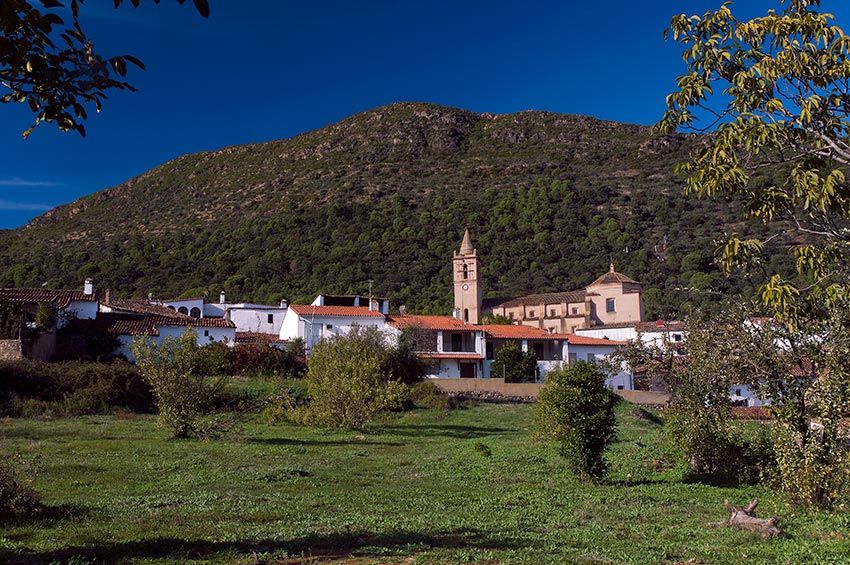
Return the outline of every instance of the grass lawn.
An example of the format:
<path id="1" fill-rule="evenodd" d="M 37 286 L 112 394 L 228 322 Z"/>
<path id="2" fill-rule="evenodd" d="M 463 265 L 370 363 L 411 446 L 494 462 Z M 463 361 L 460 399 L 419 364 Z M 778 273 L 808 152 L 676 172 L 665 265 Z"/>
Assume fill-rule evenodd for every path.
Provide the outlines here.
<path id="1" fill-rule="evenodd" d="M 620 403 L 620 439 L 611 452 L 612 472 L 609 483 L 593 487 L 576 483 L 564 470 L 555 449 L 532 440 L 532 406 L 485 404 L 451 412 L 421 411 L 386 418 L 360 436 L 355 432 L 325 432 L 289 425 L 246 424 L 240 436 L 218 441 L 172 441 L 151 417 L 86 417 L 48 421 L 7 419 L 0 423 L 3 448 L 41 457 L 37 486 L 54 517 L 0 529 L 0 562 L 184 562 L 188 560 L 249 563 L 279 559 L 286 563 L 343 559 L 350 563 L 449 562 L 524 562 L 528 563 L 588 561 L 649 563 L 668 562 L 726 563 L 733 562 L 837 563 L 850 561 L 850 516 L 796 510 L 760 487 L 723 488 L 681 482 L 677 469 L 653 469 L 652 460 L 662 458 L 659 424 L 635 417 L 635 407 Z M 759 496 L 761 515 L 781 514 L 788 537 L 768 540 L 725 527 L 724 497 L 740 503 Z"/>

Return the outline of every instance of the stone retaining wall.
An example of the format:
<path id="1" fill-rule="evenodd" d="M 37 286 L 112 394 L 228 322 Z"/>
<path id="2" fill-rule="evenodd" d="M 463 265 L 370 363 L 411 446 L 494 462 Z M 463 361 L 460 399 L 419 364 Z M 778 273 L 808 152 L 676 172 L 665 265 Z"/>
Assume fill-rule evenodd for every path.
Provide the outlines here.
<path id="1" fill-rule="evenodd" d="M 436 378 L 431 380 L 444 391 L 451 394 L 480 394 L 485 393 L 514 398 L 528 398 L 537 399 L 543 384 L 527 383 L 505 383 L 503 378 L 475 378 L 471 379 L 449 378 Z M 638 390 L 616 390 L 615 392 L 628 401 L 636 404 L 662 406 L 667 404 L 670 400 L 669 394 Z"/>
<path id="2" fill-rule="evenodd" d="M 24 358 L 22 350 L 22 344 L 20 340 L 14 339 L 16 340 L 0 340 L 0 360 L 20 360 Z"/>

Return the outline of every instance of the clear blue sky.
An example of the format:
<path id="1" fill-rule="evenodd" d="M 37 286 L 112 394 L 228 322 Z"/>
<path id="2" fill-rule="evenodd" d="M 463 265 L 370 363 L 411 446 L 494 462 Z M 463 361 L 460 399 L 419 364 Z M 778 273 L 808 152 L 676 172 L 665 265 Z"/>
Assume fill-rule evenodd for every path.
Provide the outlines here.
<path id="1" fill-rule="evenodd" d="M 678 45 L 662 40 L 662 32 L 673 13 L 699 13 L 718 6 L 722 0 L 663 0 L 551 1 L 451 0 L 426 2 L 362 1 L 211 0 L 211 18 L 202 19 L 188 1 L 183 7 L 169 0 L 158 6 L 146 1 L 140 9 L 112 9 L 112 0 L 87 0 L 82 9 L 83 27 L 104 54 L 133 54 L 144 60 L 148 70 L 130 72 L 139 93 L 112 93 L 102 113 L 91 115 L 86 139 L 42 125 L 27 141 L 20 138 L 32 115 L 18 105 L 0 105 L 0 228 L 17 227 L 50 207 L 119 183 L 181 154 L 231 145 L 284 138 L 332 123 L 350 114 L 396 101 L 427 101 L 483 112 L 505 113 L 533 109 L 582 114 L 632 123 L 651 124 L 661 116 L 664 98 L 683 69 Z M 733 9 L 750 18 L 780 4 L 777 0 L 739 0 Z M 836 14 L 838 23 L 850 28 L 850 7 L 842 0 L 824 0 L 823 8 Z"/>

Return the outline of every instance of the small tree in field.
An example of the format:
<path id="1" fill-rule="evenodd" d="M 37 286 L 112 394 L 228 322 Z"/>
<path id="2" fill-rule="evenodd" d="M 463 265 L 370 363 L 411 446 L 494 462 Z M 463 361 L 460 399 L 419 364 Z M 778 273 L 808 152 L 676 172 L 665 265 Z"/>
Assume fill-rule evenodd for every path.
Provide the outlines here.
<path id="1" fill-rule="evenodd" d="M 190 329 L 178 338 L 165 338 L 158 347 L 152 340 L 143 339 L 134 341 L 131 348 L 144 379 L 152 389 L 159 412 L 159 421 L 162 426 L 171 430 L 175 438 L 208 437 L 222 431 L 220 424 L 209 418 L 204 417 L 205 410 L 221 391 L 224 385 L 224 379 L 220 377 L 213 379 L 198 374 L 196 365 L 199 359 L 196 333 Z"/>
<path id="2" fill-rule="evenodd" d="M 390 360 L 394 352 L 379 331 L 373 328 L 354 328 L 349 334 L 322 341 L 312 349 L 306 378 L 311 401 L 306 412 L 306 420 L 316 425 L 341 428 L 361 428 L 376 414 L 384 410 L 399 408 L 407 398 L 408 388 L 392 374 Z"/>
<path id="3" fill-rule="evenodd" d="M 515 383 L 526 382 L 536 382 L 539 372 L 536 355 L 533 351 L 523 352 L 517 344 L 512 341 L 508 341 L 497 350 L 491 369 L 491 374 L 496 377 L 504 377 L 505 382 Z"/>
<path id="4" fill-rule="evenodd" d="M 565 365 L 548 373 L 546 384 L 540 392 L 535 418 L 538 434 L 542 437 L 553 439 L 559 442 L 561 455 L 565 458 L 570 469 L 583 481 L 596 481 L 605 476 L 608 469 L 608 463 L 604 455 L 606 449 L 612 444 L 616 437 L 615 397 L 605 386 L 606 375 L 594 364 L 581 361 L 571 365 Z"/>

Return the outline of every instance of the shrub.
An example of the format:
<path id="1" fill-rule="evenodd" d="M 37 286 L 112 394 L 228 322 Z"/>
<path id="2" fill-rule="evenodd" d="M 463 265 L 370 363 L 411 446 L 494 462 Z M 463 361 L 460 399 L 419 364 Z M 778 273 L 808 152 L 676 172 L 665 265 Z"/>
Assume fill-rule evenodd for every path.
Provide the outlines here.
<path id="1" fill-rule="evenodd" d="M 502 345 L 497 351 L 491 369 L 491 375 L 498 377 L 504 377 L 505 382 L 515 383 L 526 382 L 536 382 L 539 376 L 539 370 L 536 354 L 532 351 L 523 352 L 515 342 L 509 341 Z"/>
<path id="2" fill-rule="evenodd" d="M 418 383 L 412 386 L 410 392 L 410 400 L 414 406 L 421 408 L 429 408 L 447 410 L 454 406 L 453 399 L 450 397 L 434 383 L 426 380 Z"/>
<path id="3" fill-rule="evenodd" d="M 540 393 L 535 415 L 536 426 L 539 435 L 559 441 L 561 455 L 566 459 L 569 469 L 584 481 L 601 479 L 609 467 L 603 453 L 616 438 L 616 418 L 614 412 L 616 397 L 605 386 L 606 376 L 596 365 L 582 361 L 571 365 L 566 365 L 547 373 L 547 381 Z"/>
<path id="4" fill-rule="evenodd" d="M 146 412 L 153 411 L 153 396 L 149 386 L 143 381 L 137 368 L 126 364 L 103 364 L 74 362 L 66 363 L 45 363 L 29 361 L 0 362 L 0 415 L 30 417 L 45 414 L 64 416 L 107 413 L 117 408 Z"/>
<path id="5" fill-rule="evenodd" d="M 266 399 L 262 412 L 263 419 L 268 423 L 276 423 L 284 421 L 292 421 L 299 422 L 301 419 L 301 414 L 309 399 L 306 388 L 301 386 L 294 386 L 289 383 L 279 383 L 271 394 Z"/>
<path id="6" fill-rule="evenodd" d="M 144 380 L 149 384 L 156 399 L 160 424 L 171 430 L 175 438 L 200 437 L 213 437 L 221 433 L 226 427 L 222 419 L 205 415 L 206 411 L 220 394 L 225 384 L 224 378 L 212 378 L 197 374 L 197 340 L 195 332 L 191 328 L 178 338 L 165 338 L 159 346 L 147 339 L 136 339 L 131 347 Z"/>
<path id="7" fill-rule="evenodd" d="M 321 342 L 313 348 L 306 379 L 311 400 L 305 414 L 307 422 L 328 427 L 351 428 L 361 428 L 378 412 L 400 408 L 407 398 L 407 388 L 387 371 L 387 361 L 391 351 L 383 335 L 375 328 L 355 328 L 348 335 L 335 337 Z"/>
<path id="8" fill-rule="evenodd" d="M 0 459 L 0 523 L 8 520 L 33 517 L 37 514 L 41 508 L 40 502 L 33 488 L 34 475 L 31 465 L 25 465 L 19 455 L 3 455 Z"/>
<path id="9" fill-rule="evenodd" d="M 227 375 L 232 373 L 230 354 L 230 348 L 224 342 L 213 342 L 197 348 L 195 354 L 194 371 L 197 375 L 206 376 L 212 376 Z"/>
<path id="10" fill-rule="evenodd" d="M 264 344 L 242 344 L 229 349 L 229 365 L 232 373 L 242 375 L 258 375 L 285 378 L 302 378 L 306 370 L 306 357 L 303 340 L 296 339 L 286 344 L 283 350 Z"/>

